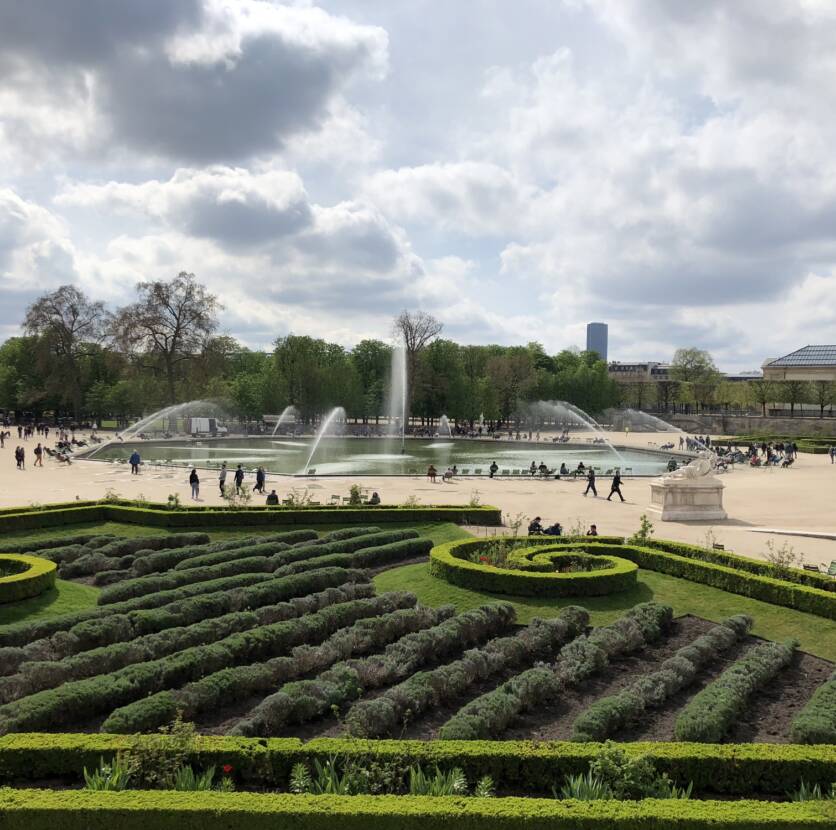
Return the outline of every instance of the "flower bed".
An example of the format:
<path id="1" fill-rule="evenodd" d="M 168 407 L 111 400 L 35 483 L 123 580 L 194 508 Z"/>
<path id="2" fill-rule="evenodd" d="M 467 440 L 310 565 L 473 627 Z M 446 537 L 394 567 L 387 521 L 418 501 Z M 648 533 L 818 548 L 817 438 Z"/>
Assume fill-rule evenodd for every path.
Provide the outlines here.
<path id="1" fill-rule="evenodd" d="M 0 559 L 0 603 L 14 602 L 37 596 L 54 587 L 57 567 L 55 563 L 41 557 L 17 554 L 1 554 Z"/>

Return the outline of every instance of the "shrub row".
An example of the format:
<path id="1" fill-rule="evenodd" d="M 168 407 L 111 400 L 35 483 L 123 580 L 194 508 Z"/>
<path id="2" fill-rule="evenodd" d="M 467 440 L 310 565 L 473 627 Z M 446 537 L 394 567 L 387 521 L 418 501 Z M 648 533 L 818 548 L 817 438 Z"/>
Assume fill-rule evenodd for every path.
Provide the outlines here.
<path id="1" fill-rule="evenodd" d="M 628 723 L 638 717 L 647 709 L 661 706 L 667 699 L 692 683 L 702 669 L 709 665 L 747 634 L 752 624 L 752 619 L 744 615 L 737 615 L 724 621 L 676 652 L 673 656 L 663 662 L 658 670 L 643 676 L 619 693 L 596 700 L 574 721 L 572 741 L 601 741 L 611 736 Z"/>
<path id="2" fill-rule="evenodd" d="M 791 641 L 785 644 L 770 642 L 761 643 L 750 650 L 709 685 L 701 691 L 682 709 L 677 718 L 674 732 L 677 741 L 719 742 L 745 708 L 751 697 L 757 690 L 765 685 L 790 663 L 797 643 Z"/>
<path id="3" fill-rule="evenodd" d="M 836 810 L 828 801 L 795 802 L 659 800 L 627 801 L 607 800 L 586 802 L 517 798 L 459 798 L 424 796 L 301 795 L 283 794 L 157 791 L 99 792 L 95 791 L 5 790 L 0 793 L 0 805 L 7 830 L 112 830 L 155 830 L 177 826 L 181 830 L 224 830 L 238 826 L 253 830 L 275 830 L 278 826 L 304 830 L 331 830 L 336 826 L 348 830 L 422 830 L 451 826 L 467 830 L 650 830 L 657 828 L 688 830 L 810 830 L 832 828 Z"/>
<path id="4" fill-rule="evenodd" d="M 520 713 L 555 698 L 565 686 L 576 685 L 604 668 L 612 658 L 639 649 L 648 642 L 658 639 L 669 626 L 672 619 L 672 608 L 652 602 L 636 605 L 612 624 L 593 629 L 589 635 L 577 637 L 562 648 L 553 667 L 537 667 L 521 673 L 492 691 L 473 700 L 463 707 L 441 727 L 438 737 L 444 740 L 472 740 L 500 735 Z"/>
<path id="5" fill-rule="evenodd" d="M 6 576 L 0 576 L 0 604 L 14 602 L 37 596 L 54 587 L 56 576 L 56 564 L 50 560 L 24 554 L 0 554 L 0 573 L 7 572 Z"/>
<path id="6" fill-rule="evenodd" d="M 303 722 L 322 716 L 334 706 L 358 697 L 361 692 L 386 686 L 411 675 L 420 666 L 490 638 L 504 630 L 515 621 L 515 609 L 505 602 L 483 606 L 453 617 L 432 628 L 409 635 L 390 645 L 380 654 L 363 659 L 340 663 L 311 680 L 288 683 L 262 701 L 233 731 L 240 735 L 270 735 L 287 722 Z"/>
<path id="7" fill-rule="evenodd" d="M 230 557 L 226 551 L 215 555 L 222 557 L 222 561 L 200 567 L 194 566 L 128 580 L 103 590 L 98 597 L 98 604 L 106 605 L 162 591 L 171 590 L 188 584 L 247 573 L 267 573 L 275 571 L 285 563 L 285 557 L 291 554 L 301 560 L 323 557 L 328 554 L 344 553 L 402 539 L 415 539 L 419 535 L 414 531 L 394 531 L 386 533 L 379 533 L 338 541 L 323 545 L 306 545 L 290 549 L 283 541 L 274 541 L 242 549 L 248 555 L 242 558 Z"/>
<path id="8" fill-rule="evenodd" d="M 223 669 L 186 685 L 182 689 L 159 692 L 115 710 L 103 724 L 102 731 L 114 733 L 149 732 L 172 721 L 179 712 L 184 719 L 192 719 L 203 712 L 216 710 L 228 705 L 230 700 L 238 700 L 268 691 L 276 686 L 308 673 L 322 670 L 338 660 L 371 652 L 409 633 L 427 628 L 452 615 L 454 609 L 449 605 L 439 610 L 422 607 L 401 609 L 375 618 L 358 620 L 351 626 L 338 631 L 318 646 L 305 645 L 294 648 L 289 656 L 277 657 L 257 664 Z"/>
<path id="9" fill-rule="evenodd" d="M 292 604 L 304 608 L 308 594 L 344 585 L 347 582 L 369 584 L 364 573 L 340 568 L 326 568 L 302 574 L 275 578 L 250 586 L 238 587 L 183 599 L 155 609 L 132 611 L 122 615 L 112 615 L 79 623 L 66 632 L 61 632 L 23 647 L 11 647 L 0 649 L 0 666 L 6 674 L 13 674 L 23 664 L 30 660 L 56 660 L 103 646 L 198 622 L 207 618 L 245 609 L 253 609 L 287 600 Z"/>
<path id="10" fill-rule="evenodd" d="M 129 554 L 117 557 L 103 554 L 99 551 L 93 551 L 70 561 L 63 561 L 59 568 L 59 576 L 63 579 L 75 579 L 88 576 L 93 576 L 99 573 L 121 570 L 127 571 L 136 559 L 135 555 Z"/>
<path id="11" fill-rule="evenodd" d="M 84 533 L 67 536 L 63 536 L 50 539 L 36 539 L 19 542 L 4 542 L 2 546 L 4 553 L 36 553 L 47 558 L 46 551 L 67 546 L 82 546 L 98 538 L 105 538 L 109 540 L 114 537 L 106 537 L 101 534 Z"/>
<path id="12" fill-rule="evenodd" d="M 657 539 L 648 539 L 643 546 L 690 558 L 724 566 L 743 571 L 821 589 L 830 592 L 836 592 L 836 580 L 826 574 L 821 574 L 794 568 L 786 568 L 778 569 L 769 563 L 753 559 L 726 551 L 720 551 L 673 541 Z"/>
<path id="13" fill-rule="evenodd" d="M 124 641 L 88 650 L 61 660 L 32 661 L 23 664 L 20 673 L 0 679 L 0 704 L 68 682 L 111 672 L 136 663 L 157 659 L 195 645 L 212 643 L 237 632 L 315 612 L 329 605 L 369 596 L 372 586 L 351 583 L 316 593 L 309 593 L 313 588 L 318 587 L 319 579 L 309 579 L 310 574 L 286 577 L 286 595 L 295 597 L 296 602 L 283 602 L 263 606 L 254 610 L 239 611 L 209 618 L 185 626 L 165 629 L 157 633 L 128 637 L 129 629 L 122 633 Z M 112 625 L 125 621 L 131 628 L 131 621 L 117 619 L 108 621 Z"/>
<path id="14" fill-rule="evenodd" d="M 206 544 L 210 543 L 210 538 L 205 532 L 182 532 L 151 536 L 144 536 L 125 538 L 118 538 L 97 549 L 102 555 L 118 557 L 130 554 L 135 554 L 141 550 L 150 550 L 155 551 L 165 549 L 171 549 Z"/>
<path id="15" fill-rule="evenodd" d="M 815 744 L 819 743 L 836 744 L 836 671 L 829 679 L 818 687 L 809 701 L 792 720 L 790 737 L 794 743 Z"/>
<path id="16" fill-rule="evenodd" d="M 337 630 L 363 617 L 375 615 L 415 604 L 415 596 L 404 593 L 392 593 L 378 597 L 357 600 L 327 607 L 317 613 L 232 635 L 213 644 L 193 647 L 160 659 L 126 667 L 115 672 L 65 684 L 59 688 L 41 691 L 0 707 L 0 733 L 52 727 L 56 725 L 81 722 L 112 711 L 117 707 L 162 689 L 176 687 L 223 667 L 256 661 L 278 655 L 301 643 L 318 643 Z"/>
<path id="17" fill-rule="evenodd" d="M 418 672 L 373 700 L 361 700 L 352 706 L 345 719 L 348 735 L 372 738 L 390 734 L 408 720 L 417 720 L 432 707 L 452 701 L 463 694 L 475 683 L 508 669 L 553 657 L 555 650 L 582 632 L 588 624 L 589 616 L 585 609 L 569 606 L 561 611 L 559 616 L 549 620 L 533 619 L 530 625 L 513 636 L 491 640 L 483 647 L 467 651 L 460 659 L 431 671 Z"/>
<path id="18" fill-rule="evenodd" d="M 544 545 L 538 537 L 522 540 L 533 543 L 509 556 L 509 567 L 497 567 L 487 563 L 470 561 L 469 557 L 486 549 L 490 543 L 483 540 L 455 541 L 434 547 L 431 553 L 430 570 L 433 575 L 469 589 L 522 596 L 595 596 L 626 590 L 636 585 L 637 567 L 633 562 L 613 556 L 606 557 L 608 567 L 598 570 L 563 572 L 555 572 L 556 560 L 570 553 L 562 544 Z M 524 564 L 523 568 L 512 567 L 514 561 Z M 536 563 L 531 563 L 532 556 L 537 559 Z"/>

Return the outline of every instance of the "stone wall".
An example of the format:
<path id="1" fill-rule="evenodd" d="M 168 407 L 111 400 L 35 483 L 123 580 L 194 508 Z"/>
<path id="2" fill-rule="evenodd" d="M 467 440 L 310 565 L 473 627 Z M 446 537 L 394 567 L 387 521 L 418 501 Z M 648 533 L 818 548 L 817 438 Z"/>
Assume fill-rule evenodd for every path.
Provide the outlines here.
<path id="1" fill-rule="evenodd" d="M 663 417 L 666 421 L 690 434 L 729 435 L 767 434 L 790 437 L 813 436 L 836 437 L 836 419 L 804 417 L 766 417 L 751 415 L 692 415 L 670 414 Z"/>

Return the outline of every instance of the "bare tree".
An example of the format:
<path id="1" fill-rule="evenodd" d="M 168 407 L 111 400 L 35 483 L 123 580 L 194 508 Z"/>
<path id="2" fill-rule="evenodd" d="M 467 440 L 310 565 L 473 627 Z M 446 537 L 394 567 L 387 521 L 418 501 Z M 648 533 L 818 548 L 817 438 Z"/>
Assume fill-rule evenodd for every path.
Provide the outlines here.
<path id="1" fill-rule="evenodd" d="M 82 394 L 81 375 L 81 359 L 94 353 L 104 338 L 108 316 L 103 303 L 91 301 L 83 292 L 71 285 L 64 285 L 34 301 L 27 310 L 23 325 L 28 334 L 39 336 L 45 348 L 56 358 L 55 365 L 58 375 L 55 379 L 56 383 L 66 391 L 64 397 L 72 406 L 74 417 L 79 418 Z"/>
<path id="2" fill-rule="evenodd" d="M 425 347 L 440 334 L 443 329 L 443 324 L 431 315 L 423 311 L 410 312 L 405 310 L 394 320 L 393 329 L 395 337 L 403 343 L 406 352 L 407 368 L 409 381 L 408 386 L 408 395 L 410 407 L 413 397 L 413 382 L 417 375 L 417 368 L 418 356 Z"/>
<path id="3" fill-rule="evenodd" d="M 141 282 L 137 284 L 139 301 L 118 310 L 112 325 L 112 337 L 123 349 L 136 353 L 142 358 L 154 358 L 161 362 L 166 379 L 169 404 L 176 402 L 175 381 L 180 365 L 200 354 L 209 338 L 219 325 L 215 315 L 221 308 L 217 298 L 195 279 L 194 274 L 181 272 L 170 281 Z"/>

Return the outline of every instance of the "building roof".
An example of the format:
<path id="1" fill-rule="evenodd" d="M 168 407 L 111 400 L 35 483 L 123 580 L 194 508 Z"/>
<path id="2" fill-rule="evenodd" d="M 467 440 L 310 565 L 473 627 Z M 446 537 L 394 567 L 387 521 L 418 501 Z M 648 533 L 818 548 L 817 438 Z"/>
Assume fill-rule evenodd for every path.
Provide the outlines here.
<path id="1" fill-rule="evenodd" d="M 767 367 L 798 367 L 821 366 L 836 366 L 836 345 L 808 345 L 796 351 L 767 363 Z"/>

